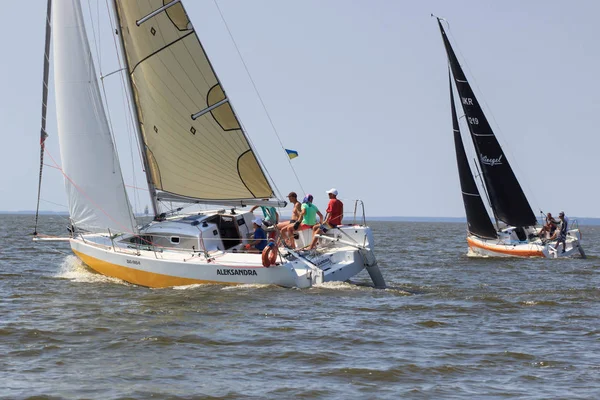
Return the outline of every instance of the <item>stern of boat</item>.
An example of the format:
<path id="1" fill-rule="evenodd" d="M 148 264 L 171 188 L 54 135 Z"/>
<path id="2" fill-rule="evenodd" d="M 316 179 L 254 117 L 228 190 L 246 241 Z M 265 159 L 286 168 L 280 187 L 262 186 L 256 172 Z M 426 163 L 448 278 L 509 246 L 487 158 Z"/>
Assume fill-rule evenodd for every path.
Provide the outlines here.
<path id="1" fill-rule="evenodd" d="M 544 249 L 544 255 L 548 258 L 553 258 L 576 257 L 586 258 L 586 255 L 581 244 L 582 235 L 576 221 L 572 222 L 575 227 L 576 228 L 568 230 L 565 250 L 566 251 L 562 252 L 563 246 L 561 242 L 556 249 L 557 241 L 552 241 L 547 243 Z"/>
<path id="2" fill-rule="evenodd" d="M 341 226 L 323 235 L 320 235 L 320 243 L 324 249 L 330 249 L 336 253 L 340 254 L 343 259 L 332 263 L 331 267 L 323 269 L 324 273 L 323 281 L 344 281 L 349 279 L 364 269 L 368 272 L 376 288 L 385 288 L 386 284 L 379 268 L 377 260 L 373 250 L 374 246 L 374 238 L 371 228 L 365 225 L 350 225 L 348 226 Z"/>

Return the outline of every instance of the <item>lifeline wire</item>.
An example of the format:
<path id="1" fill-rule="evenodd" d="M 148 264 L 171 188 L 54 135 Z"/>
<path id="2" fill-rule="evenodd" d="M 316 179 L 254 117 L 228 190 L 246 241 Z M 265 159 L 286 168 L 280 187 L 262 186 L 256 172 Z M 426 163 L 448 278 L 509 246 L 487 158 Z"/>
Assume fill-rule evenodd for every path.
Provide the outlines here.
<path id="1" fill-rule="evenodd" d="M 289 164 L 303 193 L 306 193 L 303 188 L 299 178 L 291 162 L 285 151 L 285 148 L 274 124 L 263 100 L 255 83 L 245 62 L 234 38 L 230 29 L 218 4 L 217 0 L 213 0 L 231 39 L 250 80 L 263 108 L 268 119 L 277 138 L 282 149 L 283 149 Z"/>

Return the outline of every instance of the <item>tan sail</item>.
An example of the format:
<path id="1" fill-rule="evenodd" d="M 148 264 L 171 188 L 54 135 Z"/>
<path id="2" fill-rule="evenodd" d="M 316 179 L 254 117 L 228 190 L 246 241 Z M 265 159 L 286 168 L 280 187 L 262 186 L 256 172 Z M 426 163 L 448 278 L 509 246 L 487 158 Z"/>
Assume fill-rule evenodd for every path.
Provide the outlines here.
<path id="1" fill-rule="evenodd" d="M 198 201 L 207 200 L 231 200 L 274 197 L 273 191 L 235 114 L 181 3 L 177 1 L 161 0 L 115 0 L 116 8 L 130 75 L 151 180 L 158 192 L 159 199 Z"/>

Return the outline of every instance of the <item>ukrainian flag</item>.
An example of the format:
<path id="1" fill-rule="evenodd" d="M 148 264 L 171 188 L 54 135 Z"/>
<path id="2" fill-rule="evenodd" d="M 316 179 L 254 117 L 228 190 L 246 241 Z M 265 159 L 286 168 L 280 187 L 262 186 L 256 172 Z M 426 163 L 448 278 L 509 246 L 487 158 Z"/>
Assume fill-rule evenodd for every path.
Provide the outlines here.
<path id="1" fill-rule="evenodd" d="M 294 150 L 286 149 L 285 148 L 286 154 L 287 152 L 289 158 L 292 159 L 298 157 L 298 152 Z"/>

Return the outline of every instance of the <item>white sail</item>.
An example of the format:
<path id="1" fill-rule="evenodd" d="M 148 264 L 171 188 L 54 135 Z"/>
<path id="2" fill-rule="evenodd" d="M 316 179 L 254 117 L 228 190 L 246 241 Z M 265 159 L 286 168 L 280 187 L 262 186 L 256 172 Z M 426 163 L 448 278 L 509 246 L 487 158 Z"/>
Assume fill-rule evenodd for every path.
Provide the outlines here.
<path id="1" fill-rule="evenodd" d="M 115 5 L 140 127 L 152 192 L 156 190 L 158 198 L 164 200 L 203 201 L 273 198 L 273 191 L 237 118 L 181 3 L 176 0 L 116 0 Z"/>
<path id="2" fill-rule="evenodd" d="M 133 232 L 135 224 L 102 101 L 86 32 L 79 0 L 54 0 L 52 11 L 53 23 L 54 75 L 58 132 L 62 164 L 72 223 L 79 228 L 95 231 Z"/>

